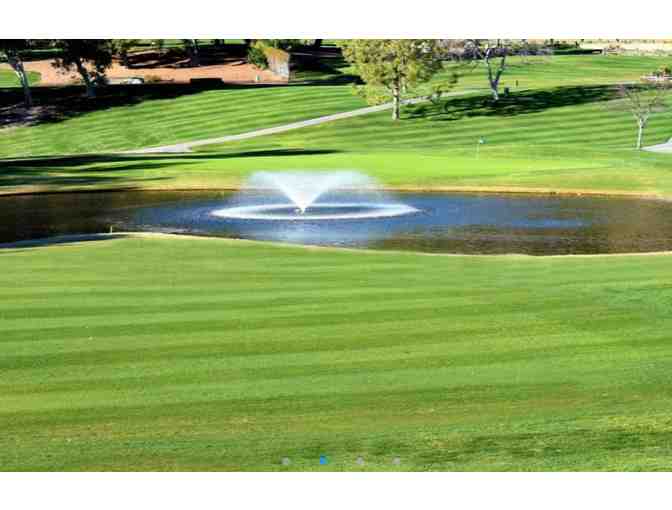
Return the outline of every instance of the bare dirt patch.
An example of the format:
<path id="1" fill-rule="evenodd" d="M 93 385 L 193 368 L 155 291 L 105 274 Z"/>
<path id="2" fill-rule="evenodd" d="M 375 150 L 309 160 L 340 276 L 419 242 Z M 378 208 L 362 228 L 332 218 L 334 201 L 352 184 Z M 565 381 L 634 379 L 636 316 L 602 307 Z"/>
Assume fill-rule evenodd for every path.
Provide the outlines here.
<path id="1" fill-rule="evenodd" d="M 139 77 L 148 80 L 156 79 L 176 83 L 187 83 L 194 79 L 220 79 L 224 82 L 231 83 L 286 83 L 287 80 L 267 70 L 262 70 L 240 59 L 231 59 L 225 62 L 197 67 L 186 67 L 185 62 L 179 61 L 166 65 L 160 65 L 155 62 L 149 61 L 140 66 L 129 68 L 123 66 L 117 61 L 106 72 L 107 77 L 111 79 L 119 79 Z M 79 73 L 73 72 L 64 72 L 53 66 L 53 60 L 43 60 L 24 63 L 26 70 L 40 73 L 41 79 L 37 86 L 48 86 L 71 85 L 80 81 Z M 0 68 L 9 67 L 3 63 Z"/>

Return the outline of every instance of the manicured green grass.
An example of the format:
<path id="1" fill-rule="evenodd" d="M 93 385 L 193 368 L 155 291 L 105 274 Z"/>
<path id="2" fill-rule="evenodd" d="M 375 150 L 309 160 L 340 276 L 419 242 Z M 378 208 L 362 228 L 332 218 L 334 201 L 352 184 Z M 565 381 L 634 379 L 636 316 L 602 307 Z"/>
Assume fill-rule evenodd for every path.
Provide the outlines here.
<path id="1" fill-rule="evenodd" d="M 362 99 L 352 94 L 351 86 L 341 85 L 299 86 L 276 88 L 250 88 L 193 92 L 181 96 L 151 99 L 114 106 L 114 102 L 101 109 L 82 113 L 60 121 L 15 129 L 0 138 L 0 157 L 6 157 L 103 152 L 170 144 L 238 133 L 354 109 L 365 105 Z M 509 86 L 513 92 L 526 94 L 528 105 L 538 100 L 545 106 L 553 102 L 552 91 L 538 91 L 543 88 L 597 85 L 636 80 L 642 75 L 670 61 L 666 58 L 654 57 L 557 56 L 550 58 L 532 57 L 525 63 L 520 59 L 511 59 L 509 69 L 502 80 L 502 87 Z M 486 89 L 484 69 L 480 66 L 462 76 L 456 90 Z M 596 101 L 600 90 L 581 99 L 581 88 L 559 93 L 566 100 L 572 95 L 574 100 L 586 104 Z M 565 116 L 566 124 L 578 138 L 586 127 L 573 125 L 570 111 Z M 523 117 L 528 130 L 537 131 L 536 117 Z M 601 111 L 602 126 L 609 126 L 609 116 Z M 433 133 L 424 145 L 441 142 Z M 367 117 L 351 125 L 355 128 L 370 122 Z M 440 120 L 435 117 L 417 121 L 432 126 L 429 121 Z M 335 143 L 349 144 L 352 137 L 345 137 Z M 407 146 L 416 141 L 412 138 L 405 138 Z M 452 122 L 449 127 L 460 127 Z M 481 122 L 491 119 L 485 116 Z M 339 126 L 351 126 L 340 122 Z M 326 133 L 321 129 L 315 133 Z"/>
<path id="2" fill-rule="evenodd" d="M 594 87 L 568 87 L 518 93 L 495 107 L 482 96 L 456 97 L 437 105 L 429 103 L 406 108 L 403 120 L 394 124 L 384 112 L 241 142 L 203 148 L 201 153 L 181 155 L 149 156 L 111 156 L 5 161 L 0 179 L 0 194 L 22 191 L 128 187 L 147 188 L 227 188 L 239 186 L 246 176 L 256 170 L 327 169 L 357 169 L 372 174 L 389 187 L 458 187 L 602 191 L 672 195 L 672 176 L 670 155 L 634 151 L 635 123 L 627 112 L 614 110 L 614 89 L 607 86 Z M 647 144 L 659 143 L 672 136 L 672 114 L 672 110 L 654 116 L 646 132 Z M 481 136 L 487 142 L 476 146 Z"/>
<path id="3" fill-rule="evenodd" d="M 78 189 L 236 189 L 250 173 L 261 170 L 324 170 L 357 169 L 377 178 L 385 185 L 394 188 L 448 188 L 459 187 L 476 188 L 570 190 L 672 195 L 672 173 L 670 169 L 670 156 L 665 154 L 634 153 L 630 151 L 595 151 L 584 147 L 586 158 L 581 157 L 582 152 L 516 157 L 494 147 L 482 152 L 478 158 L 470 151 L 382 151 L 370 152 L 310 151 L 274 149 L 245 152 L 236 151 L 208 154 L 152 156 L 125 156 L 73 157 L 61 159 L 6 161 L 1 171 L 0 194 L 42 191 L 62 191 Z"/>
<path id="4" fill-rule="evenodd" d="M 650 73 L 663 65 L 669 65 L 672 61 L 672 57 L 647 56 L 599 55 L 557 55 L 552 57 L 534 56 L 524 58 L 516 57 L 508 59 L 507 69 L 501 79 L 501 88 L 510 87 L 512 91 L 527 89 L 535 89 L 562 86 L 579 86 L 609 84 L 634 81 L 639 81 L 640 77 Z M 480 86 L 486 79 L 486 68 L 481 65 L 471 68 L 464 66 L 458 86 L 467 87 Z"/>
<path id="5" fill-rule="evenodd" d="M 507 87 L 514 92 L 525 90 L 555 87 L 559 85 L 570 86 L 585 86 L 639 81 L 641 76 L 649 74 L 663 65 L 671 65 L 672 57 L 649 56 L 595 55 L 555 55 L 547 56 L 511 57 L 507 59 L 506 69 L 500 81 L 501 90 Z M 466 90 L 487 88 L 486 67 L 482 64 L 448 64 L 448 68 L 458 73 L 459 78 L 454 90 Z M 449 76 L 448 71 L 437 75 L 433 81 L 438 83 Z M 341 72 L 345 73 L 352 72 L 352 68 L 343 66 L 337 61 Z M 420 87 L 420 91 L 428 91 L 430 87 Z M 329 64 L 333 59 L 325 59 L 324 63 Z"/>
<path id="6" fill-rule="evenodd" d="M 20 87 L 20 83 L 15 73 L 11 70 L 4 69 L 0 69 L 0 88 L 13 87 Z M 31 85 L 38 83 L 40 79 L 40 74 L 36 72 L 28 72 L 28 79 Z"/>
<path id="7" fill-rule="evenodd" d="M 570 56 L 511 58 L 502 79 L 501 88 L 510 87 L 512 95 L 494 106 L 488 94 L 452 98 L 437 105 L 428 103 L 406 107 L 403 121 L 396 124 L 390 122 L 388 112 L 345 120 L 240 143 L 235 148 L 313 148 L 346 150 L 355 152 L 411 150 L 431 151 L 462 148 L 474 155 L 477 140 L 484 137 L 488 146 L 480 148 L 486 152 L 493 146 L 504 149 L 497 152 L 520 158 L 531 158 L 562 154 L 576 155 L 576 149 L 628 149 L 635 145 L 636 125 L 627 109 L 615 107 L 618 97 L 613 84 L 634 81 L 672 60 L 668 57 L 592 56 Z M 672 108 L 664 113 L 654 116 L 646 131 L 646 144 L 660 143 L 672 137 Z M 464 69 L 455 90 L 482 90 L 486 83 L 484 66 Z M 219 150 L 233 146 L 228 144 L 208 150 Z"/>
<path id="8" fill-rule="evenodd" d="M 36 248 L 0 249 L 0 431 L 0 467 L 9 470 L 669 470 L 672 430 L 669 372 L 672 367 L 670 255 L 554 258 L 437 256 L 313 249 L 215 239 L 125 237 L 103 241 Z M 605 86 L 659 67 L 658 61 L 636 57 L 564 57 L 533 65 L 517 63 L 506 76 L 514 95 L 495 108 L 480 96 L 406 108 L 402 122 L 392 123 L 384 113 L 217 147 L 196 154 L 156 156 L 91 156 L 3 160 L 0 169 L 0 193 L 91 188 L 210 188 L 238 186 L 251 171 L 277 169 L 359 169 L 394 187 L 462 187 L 576 189 L 672 195 L 671 156 L 633 152 L 634 124 L 627 114 L 604 107 L 613 99 L 613 88 Z M 114 106 L 49 124 L 5 131 L 0 139 L 0 155 L 25 155 L 100 151 L 172 143 L 245 131 L 362 106 L 346 85 L 281 88 L 215 90 Z M 671 137 L 671 115 L 657 115 L 647 132 L 648 144 Z M 483 78 L 466 77 L 459 86 L 467 89 Z M 319 466 L 319 455 L 328 455 L 329 465 Z M 476 140 L 486 138 L 476 155 Z"/>
<path id="9" fill-rule="evenodd" d="M 325 86 L 256 87 L 221 89 L 200 92 L 191 90 L 180 96 L 134 102 L 130 105 L 116 106 L 77 115 L 60 121 L 13 129 L 0 137 L 0 157 L 104 152 L 153 146 L 239 133 L 354 109 L 366 105 L 362 99 L 352 94 L 347 86 Z"/>
<path id="10" fill-rule="evenodd" d="M 470 187 L 555 189 L 630 192 L 672 195 L 670 156 L 633 151 L 636 126 L 629 113 L 614 108 L 616 97 L 613 85 L 576 84 L 581 79 L 598 82 L 622 81 L 660 64 L 661 58 L 633 57 L 556 56 L 548 63 L 520 64 L 519 78 L 527 71 L 530 82 L 539 87 L 552 78 L 555 87 L 515 91 L 495 106 L 485 94 L 451 98 L 438 104 L 428 103 L 406 107 L 401 122 L 392 123 L 387 112 L 359 117 L 241 142 L 201 148 L 202 153 L 177 156 L 149 156 L 48 159 L 4 163 L 0 180 L 0 193 L 49 189 L 137 187 L 149 188 L 236 187 L 251 171 L 279 169 L 360 169 L 377 177 L 391 187 Z M 302 86 L 285 88 L 214 90 L 83 114 L 61 122 L 5 132 L 0 148 L 8 154 L 95 151 L 176 142 L 207 136 L 241 132 L 363 105 L 347 86 Z M 661 143 L 672 136 L 672 109 L 654 116 L 645 132 L 645 144 Z M 483 137 L 486 143 L 477 148 L 477 141 Z"/>
<path id="11" fill-rule="evenodd" d="M 267 244 L 203 239 L 143 239 L 130 238 L 41 248 L 0 250 L 0 339 L 3 355 L 0 359 L 0 464 L 4 470 L 357 470 L 356 457 L 363 456 L 366 470 L 668 470 L 672 446 L 670 372 L 672 368 L 670 256 L 565 257 L 561 258 L 435 256 L 293 248 Z M 318 464 L 320 454 L 330 457 L 327 467 Z M 281 466 L 281 457 L 291 458 L 290 468 Z"/>
<path id="12" fill-rule="evenodd" d="M 542 153 L 548 148 L 573 150 L 574 146 L 587 146 L 599 149 L 633 149 L 636 136 L 636 123 L 629 112 L 615 106 L 622 104 L 613 88 L 608 86 L 591 87 L 563 87 L 518 93 L 496 104 L 492 103 L 487 95 L 449 98 L 439 104 L 425 103 L 406 107 L 401 121 L 395 123 L 390 120 L 388 111 L 344 120 L 241 142 L 235 147 L 293 147 L 349 150 L 353 151 L 374 150 L 428 150 L 464 148 L 474 152 L 479 139 L 484 138 L 486 142 L 485 150 L 492 146 L 507 146 L 507 151 L 513 155 Z M 653 116 L 645 132 L 645 143 L 650 144 L 662 142 L 672 136 L 672 108 Z M 227 144 L 209 149 L 217 150 L 233 145 Z"/>

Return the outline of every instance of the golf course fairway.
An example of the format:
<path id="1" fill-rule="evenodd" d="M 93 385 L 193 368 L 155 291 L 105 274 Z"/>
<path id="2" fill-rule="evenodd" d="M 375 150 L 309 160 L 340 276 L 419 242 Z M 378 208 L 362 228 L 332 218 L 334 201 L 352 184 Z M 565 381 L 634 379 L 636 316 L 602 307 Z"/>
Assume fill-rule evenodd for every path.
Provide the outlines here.
<path id="1" fill-rule="evenodd" d="M 0 465 L 3 470 L 580 470 L 669 470 L 672 434 L 670 361 L 672 354 L 672 255 L 534 257 L 518 256 L 446 256 L 297 247 L 252 242 L 170 236 L 121 234 L 87 242 L 51 243 L 46 246 L 0 248 L 0 431 Z"/>

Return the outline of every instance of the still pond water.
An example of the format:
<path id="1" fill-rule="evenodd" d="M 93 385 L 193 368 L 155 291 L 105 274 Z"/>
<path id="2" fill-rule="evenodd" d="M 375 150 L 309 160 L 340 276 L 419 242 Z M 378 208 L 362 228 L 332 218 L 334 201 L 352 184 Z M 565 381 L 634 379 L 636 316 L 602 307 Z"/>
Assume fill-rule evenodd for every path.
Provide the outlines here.
<path id="1" fill-rule="evenodd" d="M 116 231 L 150 231 L 275 241 L 304 244 L 448 253 L 485 254 L 520 253 L 535 255 L 616 253 L 672 250 L 672 204 L 663 201 L 620 198 L 439 193 L 402 193 L 394 195 L 393 201 L 414 207 L 418 212 L 396 217 L 367 219 L 304 221 L 282 221 L 250 220 L 217 217 L 212 212 L 239 203 L 240 194 L 218 192 L 107 192 L 0 197 L 0 243 L 70 234 L 83 234 Z M 333 199 L 348 201 L 347 195 Z"/>

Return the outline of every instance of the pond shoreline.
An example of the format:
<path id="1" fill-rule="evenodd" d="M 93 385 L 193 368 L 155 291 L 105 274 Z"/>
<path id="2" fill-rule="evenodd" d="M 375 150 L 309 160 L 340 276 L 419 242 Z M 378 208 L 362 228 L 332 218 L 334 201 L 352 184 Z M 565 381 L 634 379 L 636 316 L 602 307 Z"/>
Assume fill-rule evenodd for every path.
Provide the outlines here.
<path id="1" fill-rule="evenodd" d="M 450 192 L 434 187 L 430 193 L 398 188 L 397 195 L 363 195 L 354 202 L 350 194 L 333 197 L 303 222 L 293 216 L 249 218 L 221 212 L 263 208 L 266 183 L 261 183 L 252 194 L 238 194 L 228 189 L 137 190 L 78 190 L 74 192 L 36 193 L 0 200 L 6 222 L 0 226 L 0 243 L 28 242 L 52 244 L 54 236 L 72 236 L 79 241 L 110 239 L 105 234 L 123 235 L 128 232 L 180 234 L 190 237 L 220 237 L 316 246 L 329 246 L 343 248 L 467 255 L 513 255 L 548 256 L 651 253 L 672 252 L 672 211 L 669 200 L 658 196 L 614 195 L 599 193 L 540 193 L 538 189 L 503 193 L 498 189 L 451 188 Z M 355 220 L 342 216 L 349 206 L 357 213 L 368 204 L 387 203 L 408 208 L 409 213 L 360 217 L 354 221 L 326 221 L 331 219 Z M 324 211 L 336 217 L 317 223 Z M 264 207 L 283 208 L 284 204 Z"/>
<path id="2" fill-rule="evenodd" d="M 191 234 L 175 234 L 163 232 L 116 232 L 112 233 L 62 235 L 7 243 L 0 243 L 0 250 L 7 250 L 27 248 L 37 248 L 49 246 L 61 246 L 66 247 L 78 243 L 96 241 L 107 241 L 132 238 L 139 239 L 156 239 L 194 241 L 212 241 L 238 245 L 247 244 L 259 246 L 263 245 L 273 248 L 293 248 L 310 251 L 331 251 L 353 253 L 360 253 L 364 255 L 398 255 L 436 257 L 520 258 L 530 259 L 528 260 L 554 258 L 560 259 L 573 258 L 626 257 L 672 256 L 672 250 L 648 252 L 614 253 L 587 253 L 555 255 L 532 255 L 525 253 L 500 253 L 496 254 L 488 253 L 479 254 L 469 253 L 440 253 L 404 250 L 377 250 L 369 248 L 353 248 L 337 246 L 325 246 L 313 244 L 296 244 L 277 241 L 259 241 L 251 239 L 236 239 L 228 237 L 211 236 Z"/>
<path id="3" fill-rule="evenodd" d="M 572 254 L 534 255 L 522 253 L 487 254 L 441 253 L 431 252 L 396 250 L 379 250 L 367 248 L 358 248 L 288 243 L 284 242 L 229 238 L 214 236 L 172 233 L 130 231 L 123 232 L 88 234 L 61 235 L 45 238 L 4 243 L 0 243 L 0 250 L 6 250 L 55 246 L 70 246 L 77 243 L 94 241 L 117 240 L 126 238 L 198 241 L 212 241 L 238 245 L 247 244 L 259 246 L 264 245 L 275 248 L 292 248 L 310 251 L 330 251 L 356 253 L 360 253 L 364 255 L 396 255 L 442 257 L 497 258 L 514 258 L 537 259 L 556 258 L 560 259 L 577 258 L 672 256 L 672 251 L 586 254 Z"/>
<path id="4" fill-rule="evenodd" d="M 611 190 L 569 189 L 560 189 L 528 187 L 467 186 L 389 186 L 381 185 L 380 190 L 385 192 L 408 193 L 453 193 L 482 194 L 523 195 L 581 197 L 579 196 L 594 197 L 643 199 L 665 201 L 672 201 L 672 196 L 658 193 L 648 193 Z M 228 193 L 242 191 L 268 191 L 268 189 L 260 188 L 244 188 L 240 186 L 224 186 L 222 187 L 168 187 L 162 188 L 124 187 L 85 189 L 63 189 L 59 190 L 51 189 L 24 191 L 10 191 L 0 190 L 0 199 L 8 197 L 42 195 L 85 194 L 125 192 L 140 192 L 144 193 L 155 192 L 224 192 Z M 343 191 L 354 191 L 344 188 Z"/>

